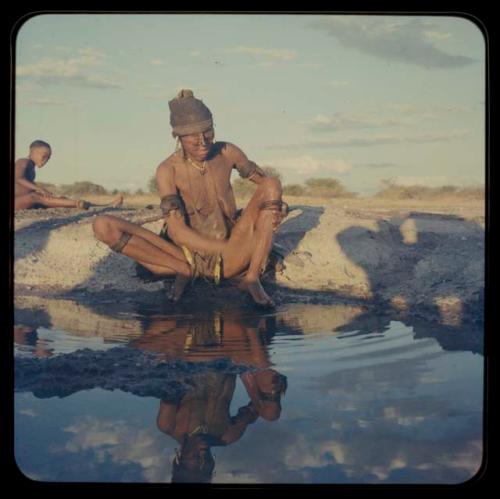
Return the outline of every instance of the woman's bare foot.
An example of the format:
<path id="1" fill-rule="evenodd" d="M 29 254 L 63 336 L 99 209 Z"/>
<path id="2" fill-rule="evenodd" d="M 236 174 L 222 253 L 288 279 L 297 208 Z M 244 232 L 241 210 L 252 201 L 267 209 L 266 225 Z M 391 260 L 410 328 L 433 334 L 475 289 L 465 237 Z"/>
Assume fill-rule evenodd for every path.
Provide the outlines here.
<path id="1" fill-rule="evenodd" d="M 87 210 L 91 207 L 91 203 L 87 201 L 83 200 L 77 200 L 76 205 L 76 207 L 83 210 Z"/>
<path id="2" fill-rule="evenodd" d="M 276 305 L 273 301 L 265 291 L 259 279 L 249 279 L 248 277 L 244 277 L 238 284 L 238 288 L 249 293 L 252 297 L 256 304 L 264 306 L 274 307 Z"/>

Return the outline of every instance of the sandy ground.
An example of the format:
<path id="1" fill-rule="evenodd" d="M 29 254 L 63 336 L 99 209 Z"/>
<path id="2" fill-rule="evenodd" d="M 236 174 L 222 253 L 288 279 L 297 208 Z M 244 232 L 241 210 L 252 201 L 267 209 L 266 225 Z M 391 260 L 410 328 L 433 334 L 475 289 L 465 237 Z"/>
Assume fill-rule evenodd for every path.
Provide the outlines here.
<path id="1" fill-rule="evenodd" d="M 418 314 L 450 325 L 482 321 L 484 277 L 484 202 L 479 200 L 441 199 L 437 201 L 392 201 L 372 199 L 332 200 L 291 197 L 287 199 L 292 211 L 277 233 L 275 241 L 283 247 L 285 267 L 269 285 L 278 304 L 283 304 L 290 300 L 309 302 L 328 303 L 347 299 L 363 305 L 384 304 L 403 314 Z M 16 212 L 14 222 L 14 287 L 16 302 L 29 296 L 97 298 L 115 295 L 156 299 L 164 299 L 167 281 L 145 282 L 136 275 L 135 263 L 123 255 L 116 254 L 93 237 L 92 220 L 100 213 L 112 214 L 143 225 L 157 233 L 162 223 L 158 202 L 154 196 L 135 196 L 126 199 L 121 208 L 93 208 L 86 212 L 73 209 L 27 210 Z M 198 286 L 197 300 L 214 291 L 203 283 Z M 101 202 L 105 199 L 87 197 L 90 201 Z M 238 206 L 244 206 L 245 200 L 238 200 Z"/>

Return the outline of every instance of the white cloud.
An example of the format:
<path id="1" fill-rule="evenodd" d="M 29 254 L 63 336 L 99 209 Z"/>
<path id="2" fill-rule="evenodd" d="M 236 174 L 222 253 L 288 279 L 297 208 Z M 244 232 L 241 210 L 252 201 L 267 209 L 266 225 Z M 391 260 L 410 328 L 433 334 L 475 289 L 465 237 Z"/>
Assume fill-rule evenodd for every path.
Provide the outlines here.
<path id="1" fill-rule="evenodd" d="M 365 163 L 359 163 L 355 165 L 356 167 L 377 168 L 391 168 L 400 167 L 401 165 L 395 163 L 387 162 L 369 162 Z"/>
<path id="2" fill-rule="evenodd" d="M 470 135 L 470 130 L 466 129 L 462 130 L 456 130 L 418 133 L 408 135 L 394 134 L 379 134 L 360 136 L 355 136 L 340 138 L 332 138 L 325 140 L 317 140 L 306 143 L 307 147 L 323 148 L 340 147 L 350 147 L 354 146 L 363 147 L 375 146 L 379 145 L 401 143 L 417 143 L 444 142 L 454 140 L 461 139 Z M 287 145 L 286 148 L 295 147 L 295 145 Z M 304 147 L 298 145 L 296 147 Z"/>
<path id="3" fill-rule="evenodd" d="M 262 162 L 263 164 L 275 167 L 284 173 L 285 177 L 289 174 L 298 176 L 304 178 L 320 174 L 341 174 L 350 170 L 351 166 L 347 161 L 337 158 L 333 158 L 326 160 L 320 160 L 311 156 L 305 155 L 304 156 L 292 157 L 272 158 Z"/>
<path id="4" fill-rule="evenodd" d="M 56 107 L 65 106 L 68 104 L 65 102 L 60 100 L 44 98 L 32 98 L 34 99 L 30 99 L 29 104 L 32 105 L 39 106 Z"/>
<path id="5" fill-rule="evenodd" d="M 314 118 L 310 126 L 310 131 L 335 131 L 349 129 L 356 129 L 374 128 L 410 126 L 411 122 L 406 118 L 402 117 L 384 117 L 379 114 L 357 113 L 335 113 L 331 116 L 319 115 Z"/>
<path id="6" fill-rule="evenodd" d="M 435 105 L 431 106 L 410 104 L 404 103 L 386 103 L 386 109 L 399 112 L 408 116 L 426 117 L 430 114 L 441 117 L 445 115 L 449 115 L 451 113 L 468 113 L 472 112 L 472 108 L 461 105 Z M 376 111 L 380 113 L 380 110 Z"/>
<path id="7" fill-rule="evenodd" d="M 431 187 L 439 187 L 445 185 L 456 185 L 462 183 L 462 179 L 455 176 L 451 176 L 440 175 L 436 176 L 398 176 L 394 177 L 394 183 L 405 186 L 417 185 Z"/>
<path id="8" fill-rule="evenodd" d="M 463 55 L 446 53 L 431 42 L 447 39 L 447 33 L 443 33 L 436 29 L 436 22 L 414 17 L 409 19 L 395 18 L 386 18 L 374 16 L 328 16 L 330 17 L 313 21 L 310 26 L 314 28 L 323 30 L 337 39 L 339 43 L 345 47 L 354 49 L 366 54 L 387 60 L 391 60 L 409 64 L 414 64 L 428 69 L 435 68 L 449 68 L 466 66 L 476 61 L 471 58 Z"/>
<path id="9" fill-rule="evenodd" d="M 296 58 L 296 52 L 291 50 L 285 49 L 268 49 L 256 47 L 238 46 L 238 47 L 226 50 L 227 53 L 242 53 L 251 55 L 255 57 L 269 59 L 267 60 L 274 61 L 287 62 L 292 60 Z"/>
<path id="10" fill-rule="evenodd" d="M 469 113 L 473 111 L 465 106 L 453 105 L 417 106 L 413 104 L 401 103 L 388 103 L 383 107 L 365 106 L 362 111 L 338 112 L 330 115 L 324 114 L 317 115 L 310 121 L 303 122 L 311 131 L 316 132 L 337 131 L 353 129 L 383 128 L 390 127 L 429 127 L 429 121 L 440 121 L 454 119 L 458 119 L 457 114 Z"/>
<path id="11" fill-rule="evenodd" d="M 424 31 L 423 33 L 428 39 L 433 40 L 444 40 L 450 38 L 452 35 L 449 33 L 445 33 L 437 31 Z"/>
<path id="12" fill-rule="evenodd" d="M 43 58 L 34 64 L 20 65 L 16 67 L 16 74 L 17 78 L 31 80 L 43 85 L 54 84 L 65 84 L 97 88 L 122 88 L 121 84 L 107 78 L 101 74 L 93 72 L 95 68 L 103 68 L 106 57 L 103 53 L 95 49 L 90 48 L 79 49 L 76 56 L 63 59 Z"/>

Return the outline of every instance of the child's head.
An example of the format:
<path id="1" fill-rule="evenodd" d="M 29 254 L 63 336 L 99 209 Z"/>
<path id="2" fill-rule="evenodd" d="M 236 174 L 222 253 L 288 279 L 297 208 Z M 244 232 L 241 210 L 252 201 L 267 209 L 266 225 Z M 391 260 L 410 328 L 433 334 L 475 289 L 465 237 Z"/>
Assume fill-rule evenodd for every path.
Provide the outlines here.
<path id="1" fill-rule="evenodd" d="M 43 167 L 51 157 L 51 149 L 50 145 L 46 142 L 41 140 L 34 140 L 30 145 L 30 153 L 29 157 L 34 163 L 38 167 Z"/>

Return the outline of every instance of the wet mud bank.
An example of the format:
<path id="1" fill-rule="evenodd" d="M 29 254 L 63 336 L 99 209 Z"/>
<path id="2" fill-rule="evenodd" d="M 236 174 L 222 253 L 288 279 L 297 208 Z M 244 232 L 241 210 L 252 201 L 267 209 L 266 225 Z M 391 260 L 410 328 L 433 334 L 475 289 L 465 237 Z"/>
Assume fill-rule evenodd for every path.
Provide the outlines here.
<path id="1" fill-rule="evenodd" d="M 266 286 L 279 306 L 295 303 L 328 304 L 353 304 L 376 310 L 382 315 L 419 318 L 455 327 L 465 324 L 481 325 L 483 321 L 484 289 L 484 217 L 470 217 L 462 215 L 357 205 L 327 204 L 323 206 L 295 205 L 290 203 L 292 211 L 277 233 L 276 238 L 284 266 L 267 280 Z M 229 283 L 218 287 L 203 282 L 195 283 L 187 292 L 182 304 L 172 305 L 165 297 L 170 285 L 170 280 L 147 280 L 137 275 L 136 264 L 123 255 L 114 253 L 93 237 L 92 222 L 97 214 L 120 216 L 158 233 L 162 223 L 159 208 L 147 209 L 105 208 L 79 212 L 73 209 L 34 210 L 15 213 L 14 291 L 16 299 L 39 296 L 71 299 L 98 311 L 112 304 L 125 310 L 135 304 L 145 307 L 162 308 L 165 313 L 202 307 L 252 306 L 249 299 Z"/>

